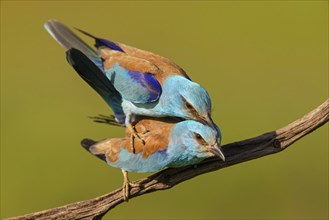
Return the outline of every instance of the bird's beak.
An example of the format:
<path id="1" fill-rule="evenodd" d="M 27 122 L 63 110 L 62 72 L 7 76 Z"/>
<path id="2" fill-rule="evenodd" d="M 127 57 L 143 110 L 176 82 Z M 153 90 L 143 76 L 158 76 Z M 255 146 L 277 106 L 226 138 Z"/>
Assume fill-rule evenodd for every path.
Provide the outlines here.
<path id="1" fill-rule="evenodd" d="M 216 126 L 211 117 L 209 113 L 206 117 L 202 117 L 200 120 L 204 125 L 208 125 L 210 127 L 214 129 L 216 129 L 217 126 Z"/>
<path id="2" fill-rule="evenodd" d="M 219 144 L 217 143 L 215 144 L 210 146 L 209 151 L 210 152 L 216 156 L 217 156 L 223 160 L 224 161 L 225 161 L 225 157 L 221 149 Z"/>

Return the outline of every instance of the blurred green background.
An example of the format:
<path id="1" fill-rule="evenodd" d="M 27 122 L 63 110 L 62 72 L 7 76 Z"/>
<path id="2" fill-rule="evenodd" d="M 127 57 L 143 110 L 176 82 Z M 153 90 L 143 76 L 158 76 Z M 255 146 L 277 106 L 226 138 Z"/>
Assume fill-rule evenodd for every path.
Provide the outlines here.
<path id="1" fill-rule="evenodd" d="M 328 1 L 274 1 L 166 2 L 48 1 L 1 1 L 1 218 L 29 213 L 99 196 L 120 187 L 123 181 L 120 170 L 110 167 L 81 148 L 79 143 L 82 138 L 89 137 L 97 140 L 109 137 L 117 137 L 123 134 L 123 129 L 94 123 L 86 117 L 100 113 L 111 114 L 109 108 L 87 84 L 83 82 L 66 62 L 64 51 L 43 28 L 43 23 L 53 17 L 70 26 L 77 27 L 99 36 L 151 51 L 169 58 L 185 69 L 192 79 L 205 87 L 212 97 L 214 108 L 213 117 L 222 129 L 224 144 L 250 137 L 282 127 L 305 114 L 323 102 L 328 96 Z M 168 218 L 205 219 L 328 219 L 328 124 L 298 142 L 282 153 L 241 164 L 195 178 L 166 191 L 153 193 L 136 198 L 113 209 L 105 218 L 124 219 Z M 132 180 L 147 176 L 149 174 L 132 174 Z"/>

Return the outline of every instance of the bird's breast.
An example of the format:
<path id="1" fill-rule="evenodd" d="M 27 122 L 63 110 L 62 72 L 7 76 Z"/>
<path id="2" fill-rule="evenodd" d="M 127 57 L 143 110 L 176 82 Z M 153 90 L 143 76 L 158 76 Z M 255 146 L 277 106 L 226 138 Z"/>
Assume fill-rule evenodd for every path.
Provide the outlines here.
<path id="1" fill-rule="evenodd" d="M 122 104 L 122 108 L 123 110 L 126 115 L 129 114 L 142 115 L 156 117 L 161 117 L 166 116 L 165 113 L 164 109 L 161 108 L 161 104 L 159 104 L 159 101 L 148 103 L 133 103 L 129 101 L 125 100 L 123 100 Z"/>
<path id="2" fill-rule="evenodd" d="M 119 158 L 115 163 L 108 162 L 110 163 L 108 164 L 114 167 L 120 168 L 129 172 L 154 172 L 162 169 L 167 166 L 169 162 L 168 160 L 168 156 L 166 152 L 166 148 L 165 150 L 158 151 L 150 155 L 146 158 L 144 158 L 142 153 L 134 154 L 122 148 L 120 153 Z"/>

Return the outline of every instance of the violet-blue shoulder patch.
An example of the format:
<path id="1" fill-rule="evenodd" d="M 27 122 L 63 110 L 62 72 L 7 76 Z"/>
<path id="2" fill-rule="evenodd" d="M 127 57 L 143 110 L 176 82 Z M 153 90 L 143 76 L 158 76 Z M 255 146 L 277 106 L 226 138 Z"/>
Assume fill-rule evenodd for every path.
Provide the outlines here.
<path id="1" fill-rule="evenodd" d="M 125 100 L 135 103 L 147 103 L 157 101 L 162 93 L 162 89 L 160 83 L 156 79 L 151 73 L 144 73 L 135 71 L 127 70 L 119 65 L 119 63 L 115 63 L 111 69 L 105 69 L 105 73 L 108 78 L 111 81 L 115 88 L 121 95 Z"/>
<path id="2" fill-rule="evenodd" d="M 94 37 L 95 41 L 94 47 L 95 46 L 97 48 L 101 46 L 104 46 L 109 48 L 113 50 L 116 50 L 122 52 L 126 52 L 116 44 L 113 42 L 105 39 L 99 38 Z"/>

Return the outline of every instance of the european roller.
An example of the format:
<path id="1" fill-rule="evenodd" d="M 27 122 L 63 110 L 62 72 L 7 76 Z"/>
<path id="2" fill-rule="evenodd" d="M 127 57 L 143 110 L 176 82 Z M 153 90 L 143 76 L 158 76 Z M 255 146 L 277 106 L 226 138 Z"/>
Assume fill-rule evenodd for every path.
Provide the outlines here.
<path id="1" fill-rule="evenodd" d="M 185 119 L 192 119 L 217 130 L 217 139 L 219 139 L 219 129 L 214 123 L 211 117 L 211 100 L 206 90 L 198 84 L 192 81 L 182 69 L 168 59 L 147 51 L 139 49 L 120 43 L 99 38 L 80 30 L 83 33 L 91 37 L 95 40 L 95 45 L 97 51 L 90 47 L 68 28 L 64 25 L 55 20 L 49 20 L 45 25 L 46 30 L 67 50 L 75 49 L 68 59 L 71 65 L 76 69 L 79 74 L 92 88 L 96 90 L 112 109 L 115 117 L 118 123 L 123 124 L 131 131 L 132 137 L 131 143 L 134 143 L 133 137 L 138 138 L 142 143 L 143 140 L 134 129 L 133 125 L 135 116 L 139 115 L 155 117 L 177 117 Z M 91 60 L 97 68 L 93 67 L 86 59 L 82 57 L 81 53 Z"/>
<path id="2" fill-rule="evenodd" d="M 96 143 L 88 139 L 84 139 L 81 143 L 84 148 L 94 155 L 105 161 L 108 165 L 121 169 L 124 177 L 123 190 L 124 199 L 128 201 L 130 183 L 128 177 L 128 172 L 154 172 L 162 169 L 166 167 L 180 167 L 199 163 L 206 158 L 213 156 L 217 156 L 223 160 L 226 160 L 217 139 L 218 133 L 212 128 L 199 122 L 192 120 L 179 121 L 173 118 L 147 118 L 143 117 L 136 122 L 135 129 L 145 141 L 145 145 L 135 140 L 135 152 L 132 151 L 130 144 L 131 131 L 127 128 L 125 138 L 113 138 L 100 141 Z"/>

